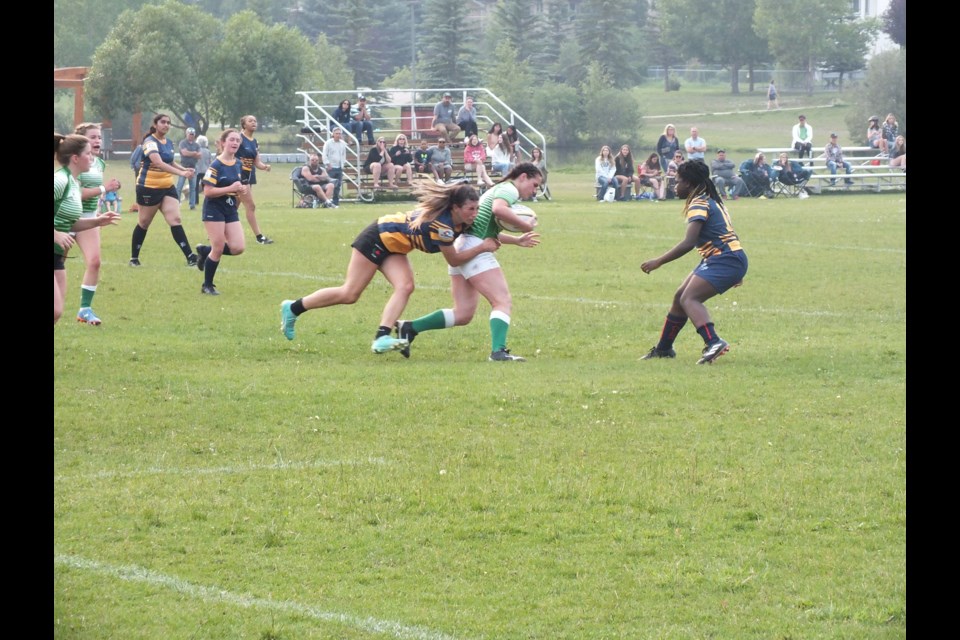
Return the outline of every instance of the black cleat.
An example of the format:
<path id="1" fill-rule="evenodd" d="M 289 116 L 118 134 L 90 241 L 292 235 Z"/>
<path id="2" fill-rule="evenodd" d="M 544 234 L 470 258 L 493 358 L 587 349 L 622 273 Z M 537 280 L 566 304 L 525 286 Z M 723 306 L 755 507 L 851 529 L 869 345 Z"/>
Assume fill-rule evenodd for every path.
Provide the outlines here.
<path id="1" fill-rule="evenodd" d="M 664 350 L 658 349 L 655 345 L 649 352 L 640 358 L 641 360 L 661 358 L 676 358 L 676 352 L 672 348 Z"/>

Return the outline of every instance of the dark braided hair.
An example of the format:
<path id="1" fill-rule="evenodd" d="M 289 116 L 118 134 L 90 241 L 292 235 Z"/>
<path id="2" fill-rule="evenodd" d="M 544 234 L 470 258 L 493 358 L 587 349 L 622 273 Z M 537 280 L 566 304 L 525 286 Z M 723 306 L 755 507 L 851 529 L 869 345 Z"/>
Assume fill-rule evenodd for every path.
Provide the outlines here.
<path id="1" fill-rule="evenodd" d="M 693 187 L 686 200 L 687 206 L 695 198 L 704 194 L 719 203 L 724 201 L 710 177 L 710 171 L 706 164 L 700 159 L 696 159 L 682 163 L 678 168 L 677 175 Z"/>

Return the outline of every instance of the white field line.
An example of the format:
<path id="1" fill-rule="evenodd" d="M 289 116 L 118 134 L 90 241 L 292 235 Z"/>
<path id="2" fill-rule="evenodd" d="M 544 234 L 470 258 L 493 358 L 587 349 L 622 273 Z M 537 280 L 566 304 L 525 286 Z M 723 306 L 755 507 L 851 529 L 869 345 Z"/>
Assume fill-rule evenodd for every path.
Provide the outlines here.
<path id="1" fill-rule="evenodd" d="M 212 467 L 191 468 L 161 467 L 151 467 L 139 469 L 121 470 L 106 470 L 87 474 L 65 475 L 55 476 L 55 482 L 73 482 L 79 480 L 92 480 L 136 477 L 150 475 L 164 475 L 197 476 L 219 474 L 247 473 L 256 471 L 295 470 L 307 470 L 340 466 L 385 465 L 390 464 L 382 457 L 371 457 L 363 460 L 321 460 L 306 462 L 281 462 L 270 464 L 258 464 Z"/>
<path id="2" fill-rule="evenodd" d="M 366 632 L 389 635 L 402 640 L 456 640 L 453 636 L 421 627 L 408 625 L 398 622 L 370 617 L 363 618 L 343 613 L 324 611 L 316 607 L 287 600 L 279 601 L 242 594 L 235 594 L 217 587 L 198 585 L 135 565 L 112 565 L 91 560 L 74 555 L 54 554 L 55 565 L 90 571 L 129 582 L 136 582 L 171 589 L 179 593 L 209 602 L 230 604 L 246 608 L 260 608 L 282 613 L 308 617 L 323 622 L 331 622 L 350 626 Z"/>

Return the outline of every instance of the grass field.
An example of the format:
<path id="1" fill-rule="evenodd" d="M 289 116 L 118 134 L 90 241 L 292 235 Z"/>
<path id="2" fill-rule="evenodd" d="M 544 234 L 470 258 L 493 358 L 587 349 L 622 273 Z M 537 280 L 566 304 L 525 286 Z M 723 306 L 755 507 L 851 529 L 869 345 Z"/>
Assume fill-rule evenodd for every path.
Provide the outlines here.
<path id="1" fill-rule="evenodd" d="M 490 363 L 486 304 L 469 327 L 421 334 L 409 359 L 368 350 L 389 288 L 379 276 L 356 305 L 309 312 L 297 323 L 297 339 L 288 343 L 279 332 L 278 303 L 342 281 L 352 239 L 371 220 L 397 206 L 349 204 L 337 210 L 291 210 L 286 168 L 280 165 L 257 186 L 260 222 L 274 246 L 249 245 L 245 255 L 224 259 L 217 278 L 221 297 L 200 296 L 201 273 L 186 267 L 162 219 L 153 223 L 137 269 L 126 267 L 134 213 L 103 233 L 104 268 L 94 307 L 105 323 L 97 328 L 74 323 L 83 263 L 69 259 L 66 315 L 54 331 L 54 637 L 62 639 L 498 639 L 903 638 L 906 634 L 906 194 L 848 195 L 731 202 L 732 217 L 751 260 L 745 285 L 709 302 L 717 328 L 733 349 L 713 366 L 695 365 L 703 342 L 689 326 L 680 334 L 675 361 L 638 360 L 656 341 L 671 295 L 698 259 L 691 254 L 646 276 L 638 265 L 675 244 L 684 232 L 677 201 L 598 204 L 592 200 L 592 172 L 565 170 L 550 174 L 555 201 L 536 203 L 544 243 L 531 251 L 505 247 L 499 254 L 515 298 L 509 345 L 527 363 Z M 405 315 L 411 318 L 450 304 L 445 266 L 439 256 L 412 255 L 418 286 Z M 191 243 L 204 241 L 198 212 L 183 211 Z M 107 175 L 128 176 L 124 163 L 112 163 Z"/>

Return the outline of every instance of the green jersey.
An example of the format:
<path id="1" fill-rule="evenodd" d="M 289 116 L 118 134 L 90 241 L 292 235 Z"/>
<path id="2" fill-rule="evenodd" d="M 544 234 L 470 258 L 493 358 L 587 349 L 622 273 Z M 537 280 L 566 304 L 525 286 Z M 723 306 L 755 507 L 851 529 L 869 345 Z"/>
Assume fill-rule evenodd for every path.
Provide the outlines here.
<path id="1" fill-rule="evenodd" d="M 82 188 L 98 188 L 104 184 L 104 175 L 105 163 L 102 158 L 96 157 L 89 170 L 81 174 L 78 178 L 80 184 Z M 99 194 L 82 201 L 84 213 L 95 213 L 98 208 L 98 204 Z"/>
<path id="2" fill-rule="evenodd" d="M 500 231 L 493 213 L 493 204 L 496 199 L 505 200 L 511 207 L 518 202 L 520 198 L 518 190 L 512 182 L 507 181 L 496 184 L 482 195 L 479 204 L 478 213 L 473 223 L 464 233 L 481 238 L 496 238 Z"/>
<path id="3" fill-rule="evenodd" d="M 81 187 L 77 180 L 65 168 L 54 172 L 54 226 L 56 231 L 69 232 L 73 225 L 80 217 L 83 211 L 81 196 Z M 64 251 L 58 244 L 54 242 L 54 253 L 62 255 Z"/>

